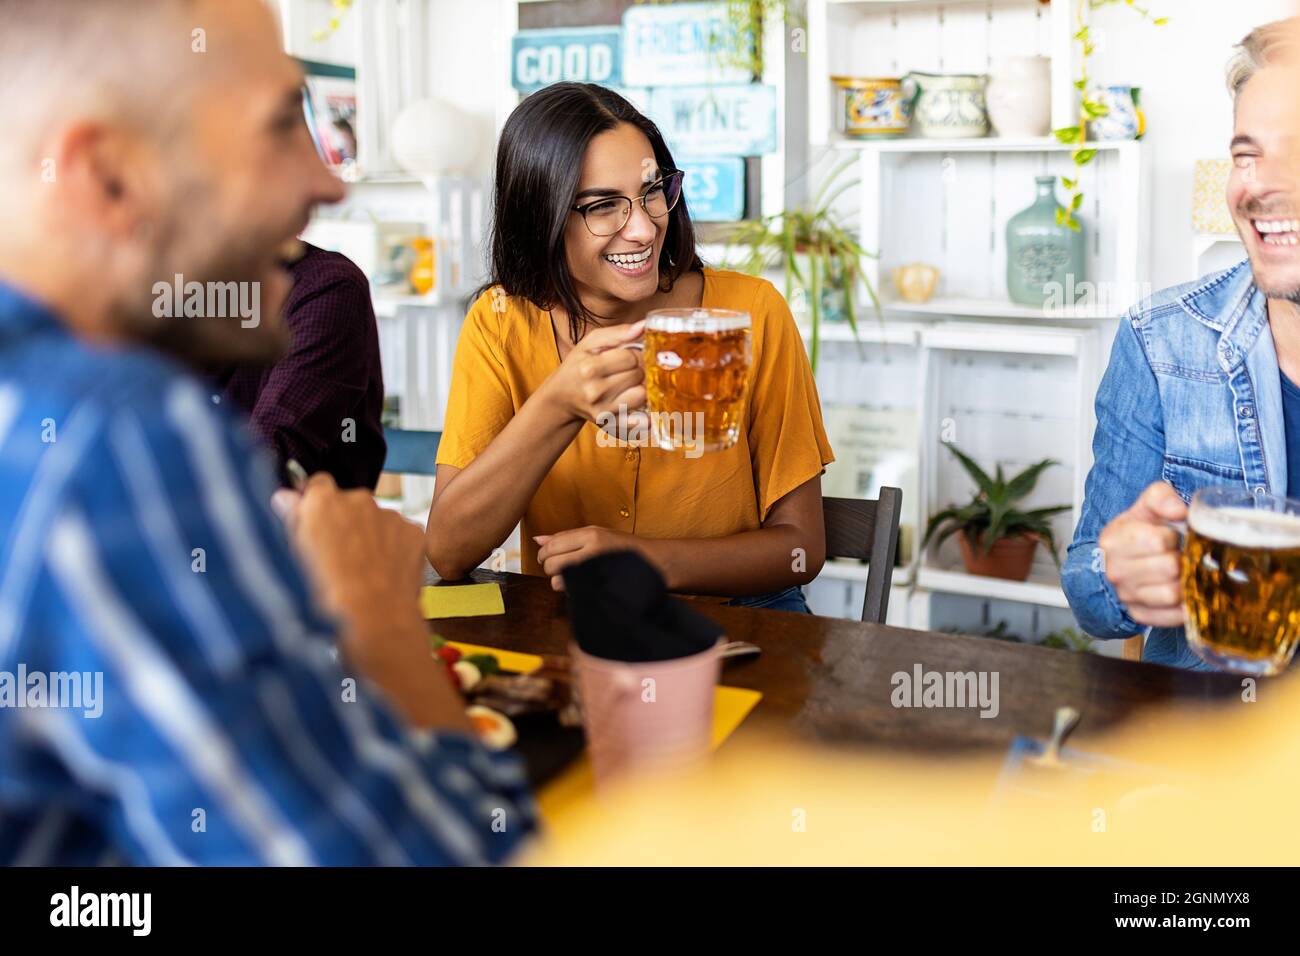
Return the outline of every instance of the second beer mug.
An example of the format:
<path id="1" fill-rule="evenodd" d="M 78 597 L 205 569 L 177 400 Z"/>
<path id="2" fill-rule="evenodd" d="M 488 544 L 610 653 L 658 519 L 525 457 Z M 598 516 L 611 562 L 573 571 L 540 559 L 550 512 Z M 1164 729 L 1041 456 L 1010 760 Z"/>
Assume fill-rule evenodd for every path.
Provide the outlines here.
<path id="1" fill-rule="evenodd" d="M 1271 676 L 1285 670 L 1294 653 L 1300 630 L 1300 501 L 1235 489 L 1216 488 L 1199 490 L 1192 500 L 1183 555 L 1183 582 L 1188 644 L 1200 658 L 1213 666 L 1247 674 Z"/>
<path id="2" fill-rule="evenodd" d="M 752 355 L 750 314 L 742 312 L 700 308 L 656 310 L 648 313 L 644 345 L 647 398 L 652 443 L 666 450 L 685 449 L 688 455 L 699 452 L 725 450 L 737 442 L 742 424 Z"/>

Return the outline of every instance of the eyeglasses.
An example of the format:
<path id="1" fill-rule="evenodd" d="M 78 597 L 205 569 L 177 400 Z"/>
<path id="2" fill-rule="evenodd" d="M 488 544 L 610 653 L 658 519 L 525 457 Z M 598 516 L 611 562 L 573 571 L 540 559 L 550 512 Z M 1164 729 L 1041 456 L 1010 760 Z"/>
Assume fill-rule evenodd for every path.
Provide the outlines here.
<path id="1" fill-rule="evenodd" d="M 671 172 L 652 183 L 644 194 L 634 199 L 624 196 L 606 197 L 586 204 L 573 206 L 572 210 L 582 216 L 590 233 L 597 237 L 606 237 L 614 235 L 622 230 L 630 217 L 633 201 L 638 202 L 651 218 L 660 219 L 667 215 L 676 205 L 681 196 L 683 172 L 679 170 Z"/>

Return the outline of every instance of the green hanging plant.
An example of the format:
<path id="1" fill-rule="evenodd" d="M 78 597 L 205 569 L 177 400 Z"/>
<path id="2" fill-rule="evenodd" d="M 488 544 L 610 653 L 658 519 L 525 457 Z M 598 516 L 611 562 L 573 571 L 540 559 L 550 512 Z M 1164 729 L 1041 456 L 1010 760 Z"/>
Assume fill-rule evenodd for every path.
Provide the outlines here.
<path id="1" fill-rule="evenodd" d="M 1070 156 L 1076 168 L 1080 170 L 1095 159 L 1098 150 L 1087 146 L 1087 129 L 1090 122 L 1108 115 L 1110 109 L 1093 97 L 1089 91 L 1089 58 L 1096 48 L 1085 15 L 1087 9 L 1096 10 L 1121 3 L 1143 19 L 1158 27 L 1167 24 L 1169 17 L 1154 17 L 1149 9 L 1139 5 L 1133 0 L 1077 0 L 1076 13 L 1076 32 L 1073 38 L 1081 47 L 1081 76 L 1072 84 L 1081 94 L 1080 111 L 1077 125 L 1053 130 L 1058 142 L 1074 146 Z M 1061 183 L 1070 196 L 1065 208 L 1057 210 L 1056 223 L 1077 232 L 1082 228 L 1074 214 L 1081 208 L 1084 198 L 1080 186 L 1080 178 L 1077 172 L 1074 177 L 1061 176 Z"/>
<path id="2" fill-rule="evenodd" d="M 324 28 L 313 31 L 312 36 L 313 41 L 320 43 L 324 42 L 340 29 L 343 21 L 353 8 L 355 0 L 332 0 L 333 13 Z"/>

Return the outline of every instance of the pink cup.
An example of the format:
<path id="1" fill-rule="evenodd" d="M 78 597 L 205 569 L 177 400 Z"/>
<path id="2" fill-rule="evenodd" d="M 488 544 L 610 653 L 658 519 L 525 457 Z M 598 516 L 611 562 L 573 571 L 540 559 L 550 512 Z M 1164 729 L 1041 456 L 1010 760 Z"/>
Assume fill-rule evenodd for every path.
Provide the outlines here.
<path id="1" fill-rule="evenodd" d="M 665 661 L 632 663 L 592 657 L 573 644 L 570 653 L 574 663 L 591 766 L 598 785 L 629 772 L 650 768 L 672 769 L 698 761 L 708 754 L 711 740 L 715 688 L 719 680 L 721 640 L 715 647 L 688 657 Z"/>

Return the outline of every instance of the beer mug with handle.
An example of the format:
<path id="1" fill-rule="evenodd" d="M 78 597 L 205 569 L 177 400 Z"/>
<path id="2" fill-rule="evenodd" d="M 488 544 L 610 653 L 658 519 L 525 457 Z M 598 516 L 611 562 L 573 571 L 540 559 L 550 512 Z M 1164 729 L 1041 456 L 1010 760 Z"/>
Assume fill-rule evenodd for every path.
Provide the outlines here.
<path id="1" fill-rule="evenodd" d="M 1189 510 L 1183 554 L 1182 579 L 1187 616 L 1186 633 L 1189 646 L 1200 658 L 1215 667 L 1244 674 L 1267 676 L 1281 673 L 1292 659 L 1300 631 L 1300 501 L 1234 488 L 1210 488 L 1195 493 Z"/>
<path id="2" fill-rule="evenodd" d="M 644 346 L 647 398 L 652 443 L 665 450 L 685 449 L 688 458 L 700 453 L 726 450 L 737 444 L 743 420 L 752 359 L 751 318 L 748 313 L 708 308 L 653 310 L 647 316 Z"/>

